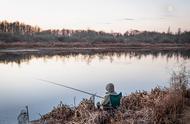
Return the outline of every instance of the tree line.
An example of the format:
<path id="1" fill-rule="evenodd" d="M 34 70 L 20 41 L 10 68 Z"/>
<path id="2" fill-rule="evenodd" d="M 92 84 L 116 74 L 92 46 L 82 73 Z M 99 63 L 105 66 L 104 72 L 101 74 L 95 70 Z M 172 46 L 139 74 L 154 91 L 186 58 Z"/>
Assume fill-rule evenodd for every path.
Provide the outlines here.
<path id="1" fill-rule="evenodd" d="M 41 30 L 38 26 L 35 26 L 27 25 L 23 23 L 17 22 L 19 21 L 13 22 L 2 21 L 1 23 L 0 21 L 0 32 L 9 33 L 24 34 L 32 34 L 38 32 L 42 31 Z"/>
<path id="2" fill-rule="evenodd" d="M 188 31 L 181 32 L 180 28 L 177 33 L 173 33 L 170 31 L 170 27 L 169 27 L 167 32 L 161 32 L 163 33 L 152 31 L 141 31 L 135 30 L 127 31 L 123 34 L 119 33 L 107 33 L 103 31 L 85 30 L 77 30 L 61 29 L 63 30 L 55 29 L 43 30 L 39 27 L 37 26 L 33 26 L 16 21 L 17 22 L 0 21 L 0 42 L 15 42 L 19 41 L 19 42 L 23 41 L 28 42 L 58 42 L 56 41 L 63 42 L 87 42 L 91 43 L 100 42 L 134 42 L 155 43 L 190 43 L 190 32 Z"/>

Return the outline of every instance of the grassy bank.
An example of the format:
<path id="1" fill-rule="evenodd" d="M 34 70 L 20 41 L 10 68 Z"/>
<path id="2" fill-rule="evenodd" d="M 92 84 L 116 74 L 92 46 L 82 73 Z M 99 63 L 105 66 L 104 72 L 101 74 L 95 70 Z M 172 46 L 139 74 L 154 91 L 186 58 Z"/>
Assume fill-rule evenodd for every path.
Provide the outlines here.
<path id="1" fill-rule="evenodd" d="M 190 44 L 188 43 L 184 44 L 176 43 L 148 43 L 134 42 L 136 43 L 130 42 L 126 42 L 128 43 L 122 42 L 106 42 L 108 43 L 100 42 L 95 43 L 83 42 L 14 42 L 10 43 L 0 42 L 0 49 L 4 49 L 13 48 L 17 49 L 20 48 L 125 48 L 132 49 L 139 48 L 156 49 L 168 49 L 185 48 L 190 49 Z"/>
<path id="2" fill-rule="evenodd" d="M 187 114 L 189 112 L 187 108 L 190 108 L 190 93 L 188 85 L 189 83 L 189 76 L 184 67 L 181 71 L 172 74 L 170 81 L 170 87 L 164 88 L 157 87 L 153 89 L 149 92 L 145 91 L 139 91 L 131 94 L 127 96 L 123 96 L 121 101 L 121 105 L 118 109 L 111 112 L 98 109 L 94 107 L 92 101 L 85 98 L 76 108 L 72 108 L 66 105 L 60 104 L 56 107 L 50 112 L 44 115 L 38 120 L 32 122 L 32 124 L 45 124 L 43 123 L 50 124 L 85 124 L 83 123 L 90 124 L 155 124 L 178 124 L 185 123 L 189 122 L 189 118 Z"/>
<path id="3" fill-rule="evenodd" d="M 15 42 L 13 43 L 0 43 L 0 54 L 26 54 L 32 54 L 30 53 L 37 54 L 47 54 L 45 55 L 52 54 L 90 54 L 97 53 L 116 52 L 149 52 L 174 51 L 190 51 L 190 44 L 180 44 L 160 43 L 153 44 L 149 43 L 110 43 L 98 43 L 78 42 L 69 43 L 55 42 L 30 42 L 32 43 L 24 42 Z"/>

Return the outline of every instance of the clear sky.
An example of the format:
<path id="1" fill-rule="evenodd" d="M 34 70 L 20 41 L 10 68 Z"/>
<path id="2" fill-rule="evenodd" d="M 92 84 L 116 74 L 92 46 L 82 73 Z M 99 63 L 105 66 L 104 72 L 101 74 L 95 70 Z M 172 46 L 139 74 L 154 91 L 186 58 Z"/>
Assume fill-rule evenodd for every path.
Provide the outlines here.
<path id="1" fill-rule="evenodd" d="M 176 31 L 179 27 L 183 30 L 190 30 L 190 0 L 0 0 L 0 20 L 16 21 L 17 20 L 29 24 L 34 25 L 38 25 L 44 29 L 53 28 L 63 29 L 61 28 L 78 29 L 87 29 L 102 30 L 108 32 L 112 31 L 119 32 L 124 32 L 131 29 L 145 30 L 156 31 L 166 31 L 170 25 L 172 31 Z"/>

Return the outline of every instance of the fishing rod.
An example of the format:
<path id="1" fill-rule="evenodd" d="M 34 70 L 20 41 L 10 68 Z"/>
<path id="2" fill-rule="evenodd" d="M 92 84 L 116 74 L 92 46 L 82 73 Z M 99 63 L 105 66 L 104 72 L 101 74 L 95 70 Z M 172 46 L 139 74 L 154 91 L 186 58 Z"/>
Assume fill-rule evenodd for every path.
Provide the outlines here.
<path id="1" fill-rule="evenodd" d="M 94 97 L 102 98 L 103 100 L 103 97 L 92 93 L 86 92 L 88 91 L 85 91 L 75 88 L 65 85 L 51 81 L 42 79 L 36 79 L 47 83 L 48 83 L 52 84 L 63 87 L 74 90 L 80 92 L 90 95 Z"/>

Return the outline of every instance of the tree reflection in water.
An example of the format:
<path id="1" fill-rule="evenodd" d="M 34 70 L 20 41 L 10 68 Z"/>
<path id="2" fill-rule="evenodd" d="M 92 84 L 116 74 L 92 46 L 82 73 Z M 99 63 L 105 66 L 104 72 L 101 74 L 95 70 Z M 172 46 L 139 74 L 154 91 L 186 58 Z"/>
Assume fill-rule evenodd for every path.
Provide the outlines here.
<path id="1" fill-rule="evenodd" d="M 142 51 L 138 50 L 140 51 L 136 51 L 118 52 L 93 52 L 75 53 L 70 53 L 60 52 L 56 53 L 46 52 L 32 52 L 14 53 L 0 53 L 0 63 L 8 64 L 11 63 L 16 63 L 19 65 L 23 63 L 24 62 L 29 62 L 31 59 L 36 58 L 44 58 L 44 60 L 49 59 L 55 56 L 58 57 L 62 58 L 60 59 L 65 59 L 71 57 L 77 58 L 78 56 L 82 55 L 82 59 L 88 63 L 88 64 L 91 63 L 94 58 L 98 57 L 100 61 L 105 59 L 109 57 L 110 62 L 114 61 L 114 59 L 119 58 L 121 58 L 121 56 L 129 57 L 130 59 L 135 58 L 140 59 L 143 57 L 145 57 L 150 55 L 154 58 L 153 59 L 158 57 L 161 56 L 161 57 L 165 57 L 168 59 L 174 57 L 177 59 L 181 57 L 185 59 L 189 59 L 190 57 L 190 50 L 173 50 L 155 51 Z"/>

